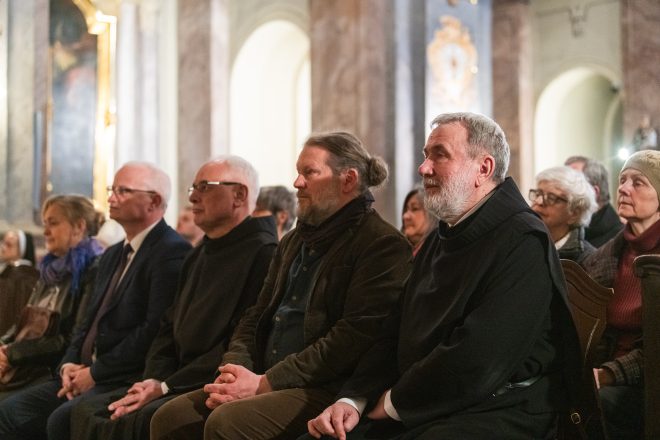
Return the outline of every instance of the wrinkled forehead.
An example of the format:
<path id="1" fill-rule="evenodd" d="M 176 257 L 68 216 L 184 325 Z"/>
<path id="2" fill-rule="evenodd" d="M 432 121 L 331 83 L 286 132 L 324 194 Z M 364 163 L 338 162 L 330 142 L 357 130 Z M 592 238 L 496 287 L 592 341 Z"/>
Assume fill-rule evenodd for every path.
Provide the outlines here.
<path id="1" fill-rule="evenodd" d="M 327 165 L 330 157 L 330 153 L 323 147 L 311 144 L 304 147 L 300 153 L 296 164 L 298 168 L 311 165 L 320 166 Z"/>
<path id="2" fill-rule="evenodd" d="M 150 180 L 149 182 L 150 173 L 148 169 L 137 166 L 124 166 L 117 171 L 114 178 L 114 186 L 121 186 L 139 189 L 151 189 Z"/>
<path id="3" fill-rule="evenodd" d="M 541 190 L 546 193 L 551 193 L 564 196 L 567 192 L 565 187 L 559 181 L 553 180 L 549 180 L 545 179 L 543 180 L 537 181 L 537 187 Z"/>
<path id="4" fill-rule="evenodd" d="M 247 186 L 246 180 L 242 172 L 232 167 L 227 162 L 212 162 L 206 164 L 199 169 L 195 177 L 195 182 L 206 181 L 228 181 L 237 182 Z"/>
<path id="5" fill-rule="evenodd" d="M 635 168 L 629 167 L 621 171 L 619 177 L 622 178 L 635 178 L 633 177 L 643 178 L 644 180 L 648 180 L 648 178 L 642 171 Z"/>

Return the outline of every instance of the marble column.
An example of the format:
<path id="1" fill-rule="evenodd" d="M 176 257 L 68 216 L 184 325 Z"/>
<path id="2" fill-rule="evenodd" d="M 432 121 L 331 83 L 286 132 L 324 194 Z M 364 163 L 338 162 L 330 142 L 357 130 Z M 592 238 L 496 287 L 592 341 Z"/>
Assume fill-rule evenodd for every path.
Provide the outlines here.
<path id="1" fill-rule="evenodd" d="M 641 119 L 644 114 L 649 114 L 656 129 L 660 129 L 660 65 L 658 61 L 660 57 L 660 2 L 656 0 L 626 0 L 621 2 L 622 38 L 622 57 L 624 113 L 624 139 L 630 140 Z"/>
<path id="2" fill-rule="evenodd" d="M 393 172 L 395 164 L 395 77 L 394 40 L 394 0 L 310 0 L 310 25 L 312 85 L 312 129 L 316 131 L 342 129 L 355 133 L 365 144 L 370 153 L 381 156 L 391 167 L 390 182 L 376 192 L 376 207 L 386 219 L 396 224 L 398 218 L 395 193 L 396 176 Z"/>
<path id="3" fill-rule="evenodd" d="M 8 42 L 7 38 L 8 34 L 8 0 L 0 0 L 0 178 L 5 178 L 7 171 L 7 154 L 8 150 L 7 139 L 7 120 L 8 104 L 7 100 L 8 82 L 7 70 L 8 60 Z M 7 193 L 5 187 L 0 192 L 0 214 L 0 223 L 4 218 L 7 211 Z"/>
<path id="4" fill-rule="evenodd" d="M 0 83 L 0 87 L 6 86 L 6 105 L 5 140 L 0 151 L 3 163 L 0 175 L 5 183 L 0 193 L 0 217 L 7 223 L 25 228 L 37 232 L 34 220 L 39 218 L 40 199 L 39 183 L 33 180 L 34 172 L 40 173 L 40 162 L 35 160 L 35 153 L 42 150 L 43 145 L 35 145 L 35 134 L 41 129 L 45 129 L 45 123 L 37 125 L 35 121 L 44 121 L 47 113 L 47 94 L 48 28 L 48 0 L 30 0 L 26 1 L 9 1 L 9 5 L 3 5 L 7 24 L 3 29 L 6 34 L 6 83 Z"/>
<path id="5" fill-rule="evenodd" d="M 533 128 L 533 98 L 531 68 L 531 45 L 529 0 L 494 0 L 492 13 L 493 19 L 492 38 L 493 100 L 493 116 L 505 132 L 511 149 L 511 157 L 509 174 L 521 188 L 527 187 L 533 180 L 532 132 Z"/>
<path id="6" fill-rule="evenodd" d="M 188 188 L 199 166 L 212 156 L 228 152 L 228 105 L 229 99 L 228 18 L 228 0 L 179 0 L 178 12 L 179 20 L 178 36 L 179 50 L 178 75 L 178 153 L 179 159 L 178 184 L 179 188 Z M 179 194 L 180 202 L 185 203 L 185 195 Z"/>

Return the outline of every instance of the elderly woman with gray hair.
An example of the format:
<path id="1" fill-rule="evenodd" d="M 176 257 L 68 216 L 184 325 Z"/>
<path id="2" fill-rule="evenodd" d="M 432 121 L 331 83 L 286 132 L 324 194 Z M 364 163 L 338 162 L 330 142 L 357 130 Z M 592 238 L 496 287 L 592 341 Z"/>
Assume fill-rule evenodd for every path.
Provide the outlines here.
<path id="1" fill-rule="evenodd" d="M 536 176 L 536 188 L 529 191 L 529 198 L 532 203 L 532 208 L 541 218 L 548 229 L 561 258 L 579 261 L 596 249 L 584 239 L 584 227 L 588 226 L 592 215 L 597 209 L 594 190 L 582 173 L 565 166 L 546 169 Z"/>

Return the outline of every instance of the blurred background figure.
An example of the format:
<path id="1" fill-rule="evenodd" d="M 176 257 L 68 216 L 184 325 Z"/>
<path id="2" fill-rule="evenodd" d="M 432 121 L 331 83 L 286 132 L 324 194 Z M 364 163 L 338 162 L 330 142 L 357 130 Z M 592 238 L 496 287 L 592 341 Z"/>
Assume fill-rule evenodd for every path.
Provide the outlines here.
<path id="1" fill-rule="evenodd" d="M 261 188 L 259 194 L 256 207 L 251 216 L 258 217 L 272 215 L 275 219 L 277 230 L 279 240 L 291 229 L 296 219 L 296 198 L 294 192 L 290 191 L 282 185 L 276 186 L 266 186 Z"/>
<path id="2" fill-rule="evenodd" d="M 194 222 L 193 208 L 190 204 L 181 209 L 177 220 L 176 231 L 193 246 L 196 246 L 202 239 L 205 233 Z"/>
<path id="3" fill-rule="evenodd" d="M 97 235 L 95 237 L 99 244 L 105 249 L 125 239 L 125 232 L 119 223 L 113 219 L 107 219 L 103 216 L 103 221 L 100 225 Z"/>
<path id="4" fill-rule="evenodd" d="M 413 247 L 413 257 L 418 252 L 427 236 L 438 224 L 437 220 L 430 212 L 425 209 L 424 202 L 424 191 L 422 187 L 416 186 L 405 196 L 402 212 L 402 226 L 401 230 Z"/>
<path id="5" fill-rule="evenodd" d="M 6 232 L 0 245 L 0 334 L 4 334 L 15 322 L 26 303 L 38 278 L 39 274 L 35 267 L 35 256 L 33 239 L 32 235 L 21 230 L 11 230 Z"/>
<path id="6" fill-rule="evenodd" d="M 96 261 L 103 249 L 91 236 L 97 233 L 96 214 L 92 202 L 83 196 L 71 195 L 58 195 L 47 199 L 42 210 L 44 229 L 45 245 L 48 252 L 40 264 L 40 276 L 27 303 L 13 325 L 0 339 L 0 400 L 6 398 L 15 390 L 51 377 L 52 371 L 60 361 L 69 342 L 74 328 L 81 320 L 92 291 L 96 272 Z M 47 328 L 39 327 L 39 321 L 48 320 Z"/>
<path id="7" fill-rule="evenodd" d="M 632 144 L 633 144 L 634 151 L 639 151 L 647 149 L 657 150 L 658 146 L 656 130 L 652 127 L 650 117 L 648 114 L 643 114 L 639 127 L 635 131 Z"/>
<path id="8" fill-rule="evenodd" d="M 584 239 L 584 227 L 588 225 L 592 215 L 597 209 L 594 190 L 582 173 L 566 166 L 548 168 L 536 176 L 536 188 L 529 191 L 529 199 L 532 203 L 532 208 L 541 218 L 548 229 L 558 251 L 560 258 L 578 261 L 596 249 Z"/>
<path id="9" fill-rule="evenodd" d="M 642 438 L 643 429 L 642 318 L 642 293 L 640 279 L 634 275 L 633 262 L 639 254 L 660 254 L 660 151 L 645 150 L 634 154 L 626 161 L 619 176 L 618 199 L 618 214 L 628 222 L 622 231 L 581 263 L 596 282 L 614 289 L 614 295 L 607 306 L 607 327 L 599 345 L 596 373 L 599 385 L 599 391 L 607 432 L 610 440 Z M 647 368 L 658 368 L 650 364 Z"/>
<path id="10" fill-rule="evenodd" d="M 609 177 L 607 169 L 599 162 L 593 159 L 582 156 L 572 156 L 565 160 L 565 165 L 583 173 L 594 189 L 598 206 L 597 210 L 592 216 L 589 226 L 585 228 L 585 239 L 596 248 L 601 246 L 615 236 L 623 227 L 623 225 L 618 215 L 610 203 Z"/>

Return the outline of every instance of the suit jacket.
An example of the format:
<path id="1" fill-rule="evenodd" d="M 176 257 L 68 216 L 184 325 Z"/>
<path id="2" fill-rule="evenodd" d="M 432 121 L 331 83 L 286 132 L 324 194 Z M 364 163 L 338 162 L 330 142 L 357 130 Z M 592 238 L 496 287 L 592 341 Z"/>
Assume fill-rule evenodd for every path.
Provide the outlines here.
<path id="1" fill-rule="evenodd" d="M 91 367 L 91 374 L 97 384 L 104 383 L 132 381 L 138 378 L 143 370 L 147 351 L 158 330 L 160 319 L 164 312 L 172 303 L 176 289 L 179 273 L 185 256 L 192 246 L 162 220 L 148 233 L 119 284 L 110 304 L 98 323 L 98 333 L 95 341 L 96 358 Z M 84 322 L 76 331 L 61 363 L 80 363 L 81 347 L 100 306 L 105 292 L 117 266 L 122 252 L 123 241 L 107 249 L 100 261 L 94 293 Z"/>

